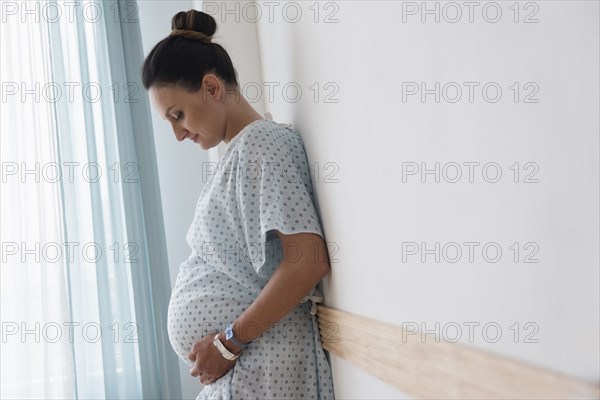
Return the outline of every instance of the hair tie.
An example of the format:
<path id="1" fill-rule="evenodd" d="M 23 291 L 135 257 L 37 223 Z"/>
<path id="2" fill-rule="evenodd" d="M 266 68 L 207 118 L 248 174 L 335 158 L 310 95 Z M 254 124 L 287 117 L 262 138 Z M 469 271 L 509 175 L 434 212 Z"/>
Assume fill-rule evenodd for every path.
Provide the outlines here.
<path id="1" fill-rule="evenodd" d="M 181 36 L 192 39 L 199 40 L 202 42 L 207 43 L 212 43 L 212 36 L 209 36 L 201 32 L 192 30 L 184 29 L 173 29 L 171 33 L 170 32 L 170 36 Z"/>

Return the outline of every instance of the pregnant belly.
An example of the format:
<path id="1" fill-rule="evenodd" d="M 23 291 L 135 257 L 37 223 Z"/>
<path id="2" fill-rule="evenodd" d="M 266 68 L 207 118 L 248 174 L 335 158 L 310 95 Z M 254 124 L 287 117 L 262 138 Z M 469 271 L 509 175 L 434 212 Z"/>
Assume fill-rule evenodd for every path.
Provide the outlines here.
<path id="1" fill-rule="evenodd" d="M 207 335 L 224 330 L 229 323 L 234 321 L 254 300 L 256 295 L 246 288 L 226 275 L 210 266 L 201 265 L 196 267 L 180 269 L 175 286 L 172 292 L 168 309 L 168 319 L 167 324 L 170 343 L 177 354 L 188 366 L 192 365 L 187 356 L 194 343 Z"/>

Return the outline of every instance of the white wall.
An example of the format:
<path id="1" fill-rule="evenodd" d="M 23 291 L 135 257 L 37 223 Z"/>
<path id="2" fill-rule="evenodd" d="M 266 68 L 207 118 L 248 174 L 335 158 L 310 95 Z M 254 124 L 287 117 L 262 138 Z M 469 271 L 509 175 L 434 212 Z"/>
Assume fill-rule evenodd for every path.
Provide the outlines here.
<path id="1" fill-rule="evenodd" d="M 152 120 L 156 145 L 161 193 L 161 199 L 163 206 L 171 282 L 173 287 L 181 263 L 187 259 L 191 251 L 185 239 L 187 231 L 192 221 L 198 197 L 202 189 L 202 163 L 215 163 L 218 149 L 222 149 L 223 143 L 215 149 L 204 150 L 190 141 L 177 142 L 169 123 L 161 119 L 157 112 L 153 109 Z M 239 23 L 221 23 L 217 21 L 218 29 L 213 40 L 224 46 L 237 67 L 239 83 L 259 82 L 260 70 L 257 45 L 256 30 L 254 25 Z M 171 1 L 165 2 L 140 0 L 138 5 L 144 52 L 146 56 L 156 44 L 170 33 L 171 17 L 180 11 L 186 11 L 192 8 L 203 10 L 201 2 L 195 1 Z M 195 399 L 202 386 L 197 378 L 191 377 L 188 366 L 180 360 L 180 371 L 182 383 L 182 394 L 184 399 Z M 264 113 L 263 103 L 259 101 L 254 104 L 258 112 Z"/>
<path id="2" fill-rule="evenodd" d="M 580 1 L 560 2 L 542 1 L 525 10 L 521 1 L 519 21 L 534 12 L 539 23 L 513 22 L 512 2 L 498 2 L 503 14 L 497 23 L 486 22 L 481 15 L 485 2 L 479 2 L 470 24 L 467 7 L 458 2 L 464 15 L 458 23 L 436 22 L 431 14 L 423 24 L 419 14 L 402 19 L 405 8 L 422 2 L 364 1 L 319 2 L 320 15 L 315 23 L 314 2 L 278 2 L 270 22 L 267 4 L 257 2 L 263 12 L 258 24 L 264 82 L 297 83 L 305 94 L 299 102 L 286 101 L 279 91 L 270 107 L 276 120 L 294 121 L 303 137 L 310 162 L 317 164 L 321 174 L 314 184 L 326 239 L 339 247 L 331 275 L 325 280 L 326 305 L 398 325 L 413 322 L 431 329 L 454 322 L 463 328 L 461 342 L 486 350 L 597 382 L 599 373 L 599 199 L 598 2 Z M 332 355 L 336 396 L 345 399 L 410 397 Z M 449 243 L 479 242 L 473 264 L 465 253 L 459 262 L 434 261 L 430 254 L 423 263 L 417 254 L 402 262 L 402 242 L 425 242 L 428 248 Z M 455 103 L 442 99 L 437 104 L 430 94 L 423 103 L 415 95 L 402 102 L 402 82 L 426 82 L 429 90 L 439 83 L 457 82 L 464 90 L 463 99 Z M 434 182 L 431 174 L 423 184 L 417 174 L 402 182 L 402 167 L 405 162 L 427 163 L 427 168 L 456 161 L 465 175 L 458 183 Z M 510 86 L 519 81 L 521 96 L 533 92 L 523 85 L 533 81 L 539 86 L 538 103 L 513 102 Z M 323 87 L 327 81 L 335 83 L 337 103 L 326 103 L 323 97 L 314 102 L 310 87 L 317 81 L 322 94 L 334 92 Z M 497 82 L 504 93 L 496 104 L 482 99 L 481 87 L 488 82 Z M 481 165 L 494 162 L 502 168 L 502 178 L 495 184 L 482 179 Z M 497 243 L 503 253 L 498 263 L 486 262 L 480 250 L 487 242 Z M 495 330 L 489 329 L 487 341 L 480 330 L 487 323 L 496 323 L 503 331 L 498 343 L 491 343 Z M 523 177 L 533 170 L 522 168 L 527 161 L 538 164 L 537 183 L 522 183 Z M 539 246 L 536 264 L 522 261 L 534 248 L 522 249 L 530 241 Z M 480 162 L 473 183 L 468 182 L 466 162 Z M 464 82 L 481 82 L 472 104 Z M 480 323 L 470 344 L 467 322 Z M 519 183 L 514 183 L 511 165 L 520 162 Z M 513 261 L 512 243 L 520 243 L 519 263 Z M 301 5 L 302 17 L 293 23 L 295 5 Z M 323 181 L 324 174 L 333 173 L 337 183 Z M 332 14 L 339 22 L 323 23 L 324 16 Z M 516 321 L 520 324 L 517 344 L 513 335 Z M 526 343 L 524 338 L 538 328 L 531 338 L 539 343 Z M 338 171 L 325 167 L 327 162 L 334 162 Z M 457 10 L 446 8 L 448 20 Z M 494 8 L 487 8 L 489 18 L 494 18 Z M 457 332 L 449 330 L 446 337 L 451 339 Z"/>

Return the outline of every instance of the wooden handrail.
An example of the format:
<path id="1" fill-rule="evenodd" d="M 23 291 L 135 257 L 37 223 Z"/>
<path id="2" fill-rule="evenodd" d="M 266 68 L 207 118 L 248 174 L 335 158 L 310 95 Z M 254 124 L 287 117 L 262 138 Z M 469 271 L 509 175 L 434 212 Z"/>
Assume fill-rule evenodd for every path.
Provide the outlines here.
<path id="1" fill-rule="evenodd" d="M 326 306 L 317 304 L 317 315 L 323 348 L 355 365 L 412 396 L 429 399 L 441 398 L 448 399 L 600 399 L 600 387 L 598 383 L 584 381 L 559 372 L 535 366 L 459 343 L 448 342 L 443 340 L 422 342 L 420 335 L 405 335 L 401 327 Z"/>

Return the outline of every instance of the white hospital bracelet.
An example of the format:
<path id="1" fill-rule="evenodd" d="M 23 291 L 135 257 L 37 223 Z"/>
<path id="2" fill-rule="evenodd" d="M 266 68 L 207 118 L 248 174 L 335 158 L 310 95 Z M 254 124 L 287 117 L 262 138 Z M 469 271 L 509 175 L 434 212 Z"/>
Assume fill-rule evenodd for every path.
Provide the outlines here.
<path id="1" fill-rule="evenodd" d="M 236 355 L 232 354 L 220 341 L 218 337 L 218 332 L 214 339 L 213 343 L 217 348 L 223 357 L 229 360 L 233 360 L 237 359 L 240 355 L 240 354 Z"/>

